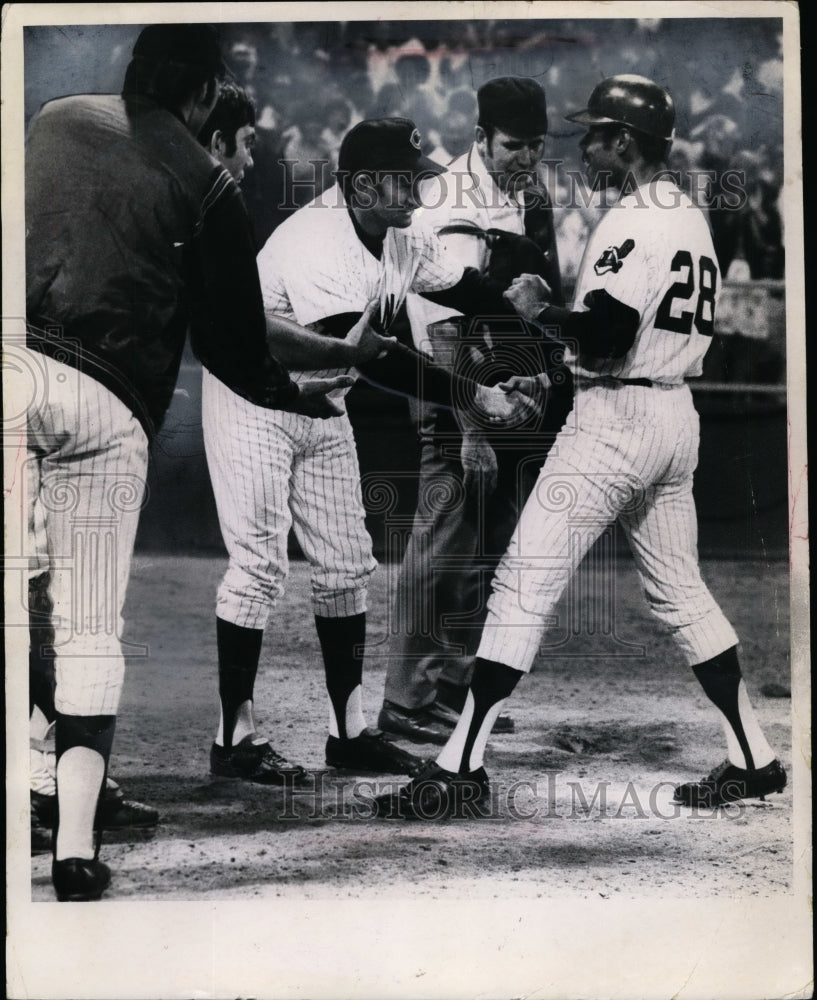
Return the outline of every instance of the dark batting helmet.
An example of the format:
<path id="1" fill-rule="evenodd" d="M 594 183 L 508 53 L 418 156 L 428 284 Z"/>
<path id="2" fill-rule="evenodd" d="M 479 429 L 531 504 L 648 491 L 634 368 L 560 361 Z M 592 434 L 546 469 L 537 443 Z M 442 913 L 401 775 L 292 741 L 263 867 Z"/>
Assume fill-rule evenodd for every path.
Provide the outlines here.
<path id="1" fill-rule="evenodd" d="M 625 125 L 651 136 L 669 141 L 673 139 L 675 116 L 674 105 L 670 94 L 656 83 L 642 76 L 627 74 L 622 74 L 605 79 L 595 87 L 589 99 L 587 108 L 566 116 L 566 120 L 584 125 L 609 124 Z"/>

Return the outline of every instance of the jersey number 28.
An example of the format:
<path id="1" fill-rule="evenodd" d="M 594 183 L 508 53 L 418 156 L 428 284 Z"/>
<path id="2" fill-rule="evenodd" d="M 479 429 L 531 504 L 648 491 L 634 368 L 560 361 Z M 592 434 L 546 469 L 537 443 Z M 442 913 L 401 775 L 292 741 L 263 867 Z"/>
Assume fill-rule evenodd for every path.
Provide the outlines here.
<path id="1" fill-rule="evenodd" d="M 680 279 L 673 283 L 662 300 L 656 315 L 655 326 L 663 330 L 686 335 L 691 333 L 693 322 L 698 334 L 711 337 L 713 333 L 715 296 L 718 269 L 708 256 L 699 257 L 697 303 L 694 311 L 683 309 L 684 305 L 691 303 L 695 290 L 695 273 L 692 255 L 689 251 L 681 250 L 674 255 L 671 268 L 672 273 L 681 275 Z M 675 306 L 675 314 L 673 308 L 675 300 L 680 300 L 680 306 Z"/>

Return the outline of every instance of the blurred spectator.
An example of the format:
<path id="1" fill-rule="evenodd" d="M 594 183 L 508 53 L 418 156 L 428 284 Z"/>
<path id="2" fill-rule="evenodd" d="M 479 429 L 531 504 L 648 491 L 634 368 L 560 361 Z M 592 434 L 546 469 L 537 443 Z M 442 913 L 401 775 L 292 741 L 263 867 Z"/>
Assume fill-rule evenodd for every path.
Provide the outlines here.
<path id="1" fill-rule="evenodd" d="M 472 90 L 460 89 L 450 94 L 445 111 L 441 118 L 438 130 L 439 142 L 429 155 L 433 159 L 442 165 L 446 165 L 453 159 L 466 151 L 473 140 L 474 130 L 474 123 L 477 117 L 477 102 Z"/>
<path id="2" fill-rule="evenodd" d="M 426 55 L 418 53 L 400 55 L 393 66 L 400 94 L 402 114 L 413 121 L 419 129 L 424 145 L 423 151 L 426 155 L 434 147 L 434 137 L 444 110 L 444 105 L 440 96 L 429 84 L 431 73 L 431 65 Z"/>
<path id="3" fill-rule="evenodd" d="M 728 179 L 727 171 L 731 169 L 740 138 L 738 127 L 733 119 L 723 114 L 712 114 L 692 130 L 693 154 L 699 168 L 710 175 L 702 192 L 708 212 L 713 235 L 713 241 L 721 273 L 726 276 L 736 253 L 738 241 L 738 215 L 735 204 L 736 198 L 725 183 Z"/>
<path id="4" fill-rule="evenodd" d="M 306 204 L 331 185 L 332 151 L 323 136 L 325 118 L 322 110 L 308 104 L 295 116 L 298 124 L 289 130 L 283 152 L 288 190 L 287 205 L 293 210 Z"/>
<path id="5" fill-rule="evenodd" d="M 762 152 L 743 150 L 738 153 L 733 162 L 733 168 L 743 173 L 746 201 L 736 216 L 737 237 L 734 257 L 727 277 L 734 279 L 742 274 L 753 279 L 765 278 L 782 280 L 784 272 L 784 257 L 782 220 L 778 205 L 780 184 L 766 164 Z M 741 273 L 734 266 L 739 262 L 745 264 Z"/>
<path id="6" fill-rule="evenodd" d="M 340 97 L 329 99 L 325 108 L 325 117 L 326 125 L 321 133 L 320 137 L 329 153 L 332 172 L 337 169 L 337 157 L 343 137 L 353 124 L 353 114 L 349 103 Z"/>

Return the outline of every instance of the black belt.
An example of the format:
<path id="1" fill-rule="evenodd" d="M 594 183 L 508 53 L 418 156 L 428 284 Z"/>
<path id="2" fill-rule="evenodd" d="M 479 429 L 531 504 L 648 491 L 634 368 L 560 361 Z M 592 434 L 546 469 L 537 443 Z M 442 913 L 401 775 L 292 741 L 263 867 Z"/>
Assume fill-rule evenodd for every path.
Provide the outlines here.
<path id="1" fill-rule="evenodd" d="M 608 376 L 589 377 L 580 375 L 576 377 L 576 382 L 579 388 L 589 388 L 595 386 L 606 386 L 614 388 L 618 386 L 633 386 L 667 388 L 675 388 L 685 383 L 669 383 L 659 382 L 644 378 L 635 378 L 631 379 Z"/>

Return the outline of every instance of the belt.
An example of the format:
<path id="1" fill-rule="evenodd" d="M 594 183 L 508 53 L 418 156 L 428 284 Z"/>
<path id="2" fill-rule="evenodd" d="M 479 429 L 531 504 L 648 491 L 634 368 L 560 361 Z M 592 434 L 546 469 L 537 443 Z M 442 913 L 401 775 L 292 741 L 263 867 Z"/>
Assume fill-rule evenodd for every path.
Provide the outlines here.
<path id="1" fill-rule="evenodd" d="M 630 386 L 653 387 L 661 389 L 669 389 L 681 387 L 684 383 L 673 383 L 659 382 L 644 378 L 638 378 L 630 379 L 611 376 L 601 376 L 597 378 L 590 378 L 578 376 L 575 383 L 578 388 L 591 388 L 597 386 L 612 388 L 617 388 L 621 386 Z"/>

